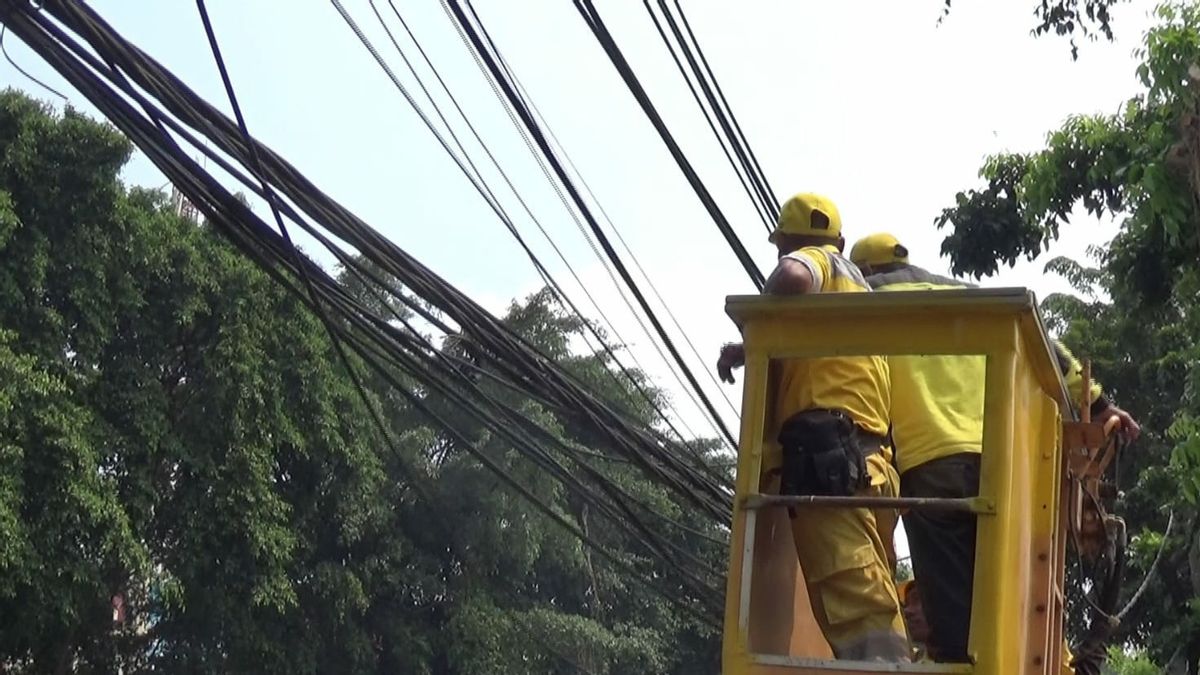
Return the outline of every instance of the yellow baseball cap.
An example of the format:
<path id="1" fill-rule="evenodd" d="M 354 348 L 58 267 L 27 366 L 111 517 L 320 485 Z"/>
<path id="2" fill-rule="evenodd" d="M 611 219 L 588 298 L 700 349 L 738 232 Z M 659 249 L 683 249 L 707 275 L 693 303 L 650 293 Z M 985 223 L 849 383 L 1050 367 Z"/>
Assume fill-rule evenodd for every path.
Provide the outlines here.
<path id="1" fill-rule="evenodd" d="M 769 241 L 775 243 L 779 234 L 785 234 L 818 236 L 836 240 L 841 235 L 841 219 L 836 205 L 829 199 L 823 196 L 811 193 L 801 193 L 790 198 L 782 207 L 775 230 L 770 234 Z"/>
<path id="2" fill-rule="evenodd" d="M 908 250 L 898 240 L 895 236 L 887 233 L 876 233 L 863 238 L 854 244 L 850 254 L 850 260 L 857 265 L 884 265 L 894 263 L 908 263 Z"/>

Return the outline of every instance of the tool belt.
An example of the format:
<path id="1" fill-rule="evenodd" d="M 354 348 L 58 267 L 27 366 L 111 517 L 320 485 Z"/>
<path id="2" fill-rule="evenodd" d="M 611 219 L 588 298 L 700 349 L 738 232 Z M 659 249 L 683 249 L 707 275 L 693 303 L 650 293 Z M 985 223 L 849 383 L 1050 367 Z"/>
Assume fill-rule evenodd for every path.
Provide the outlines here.
<path id="1" fill-rule="evenodd" d="M 795 495 L 851 496 L 870 484 L 865 458 L 880 451 L 886 440 L 885 436 L 867 432 L 856 425 L 847 414 L 839 410 L 811 409 L 793 415 L 782 424 L 778 438 L 782 448 L 782 458 L 780 495 Z"/>

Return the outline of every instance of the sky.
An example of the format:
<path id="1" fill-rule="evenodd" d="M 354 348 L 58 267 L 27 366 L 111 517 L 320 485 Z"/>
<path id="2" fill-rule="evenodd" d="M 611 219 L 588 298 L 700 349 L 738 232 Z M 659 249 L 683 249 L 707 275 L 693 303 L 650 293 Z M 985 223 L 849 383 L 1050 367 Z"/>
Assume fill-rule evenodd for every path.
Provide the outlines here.
<path id="1" fill-rule="evenodd" d="M 913 262 L 944 274 L 948 268 L 933 221 L 961 190 L 979 186 L 978 169 L 988 154 L 1034 150 L 1044 145 L 1045 135 L 1073 114 L 1112 113 L 1139 90 L 1134 53 L 1150 23 L 1150 1 L 1122 2 L 1113 9 L 1115 42 L 1082 42 L 1076 62 L 1065 39 L 1030 36 L 1035 1 L 957 3 L 941 23 L 943 0 L 745 1 L 734 3 L 705 0 L 684 3 L 688 18 L 766 175 L 781 199 L 802 190 L 826 193 L 839 205 L 848 242 L 874 231 L 892 231 L 908 246 Z M 291 161 L 322 189 L 495 313 L 542 284 L 516 244 L 328 2 L 209 0 L 208 8 L 251 133 Z M 738 336 L 723 311 L 725 295 L 754 292 L 750 281 L 570 2 L 543 0 L 475 0 L 475 7 L 498 46 L 682 327 L 681 332 L 662 314 L 677 342 L 687 336 L 702 357 L 679 345 L 734 430 L 740 390 L 708 379 L 720 345 Z M 437 1 L 395 0 L 396 6 L 511 179 L 612 323 L 634 357 L 668 391 L 683 421 L 701 436 L 714 434 L 672 376 L 528 152 Z M 598 10 L 690 159 L 764 272 L 774 265 L 774 250 L 639 1 L 597 0 Z M 224 111 L 229 109 L 193 2 L 93 0 L 90 4 L 118 30 Z M 1042 274 L 1043 263 L 1056 254 L 1081 258 L 1089 244 L 1103 245 L 1116 226 L 1079 215 L 1047 253 L 983 283 L 1032 288 L 1040 298 L 1067 286 Z M 596 316 L 578 286 L 493 170 L 485 173 L 527 239 L 586 314 Z M 416 88 L 366 0 L 343 2 L 407 86 Z M 4 42 L 13 60 L 85 110 L 95 110 L 10 34 Z M 144 158 L 135 158 L 124 174 L 130 184 L 160 186 L 166 181 Z M 0 83 L 53 99 L 5 63 L 0 63 Z M 376 3 L 397 37 L 404 35 L 385 0 Z M 420 58 L 404 36 L 400 42 L 411 58 Z"/>

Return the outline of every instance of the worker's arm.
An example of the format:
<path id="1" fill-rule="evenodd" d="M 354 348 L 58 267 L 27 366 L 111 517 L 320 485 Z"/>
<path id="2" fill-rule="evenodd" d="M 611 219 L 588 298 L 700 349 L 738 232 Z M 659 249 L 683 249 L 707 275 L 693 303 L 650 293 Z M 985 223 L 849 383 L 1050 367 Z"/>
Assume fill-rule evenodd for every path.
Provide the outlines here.
<path id="1" fill-rule="evenodd" d="M 722 381 L 729 383 L 735 382 L 732 372 L 733 369 L 742 367 L 745 362 L 745 353 L 743 343 L 730 343 L 723 346 L 720 355 L 717 366 L 719 376 Z"/>
<path id="2" fill-rule="evenodd" d="M 764 289 L 765 293 L 775 295 L 797 295 L 811 292 L 815 285 L 811 267 L 803 262 L 791 257 L 780 258 L 778 265 L 766 282 Z"/>
<path id="3" fill-rule="evenodd" d="M 767 280 L 764 289 L 764 293 L 775 295 L 798 295 L 814 292 L 820 289 L 825 279 L 830 273 L 831 264 L 827 253 L 818 248 L 803 248 L 780 258 L 775 269 Z"/>
<path id="4" fill-rule="evenodd" d="M 819 288 L 830 264 L 826 255 L 817 249 L 803 249 L 781 257 L 775 269 L 766 282 L 763 293 L 775 295 L 795 295 L 808 293 Z M 718 375 L 723 382 L 734 383 L 733 370 L 745 364 L 745 351 L 741 342 L 723 345 L 717 365 Z"/>
<path id="5" fill-rule="evenodd" d="M 1131 441 L 1137 439 L 1140 434 L 1140 425 L 1128 412 L 1115 405 L 1104 396 L 1100 382 L 1092 380 L 1087 399 L 1090 409 L 1091 418 L 1095 423 L 1103 424 L 1113 417 L 1119 418 L 1121 424 L 1120 429 Z M 1069 394 L 1074 398 L 1082 387 L 1082 365 L 1064 344 L 1054 339 L 1053 345 L 1058 364 L 1067 386 Z"/>

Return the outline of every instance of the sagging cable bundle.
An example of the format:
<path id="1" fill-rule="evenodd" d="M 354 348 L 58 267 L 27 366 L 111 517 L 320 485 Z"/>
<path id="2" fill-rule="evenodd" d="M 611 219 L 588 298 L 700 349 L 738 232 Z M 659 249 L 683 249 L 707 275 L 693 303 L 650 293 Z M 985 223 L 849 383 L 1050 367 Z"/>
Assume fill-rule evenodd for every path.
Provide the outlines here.
<path id="1" fill-rule="evenodd" d="M 322 316 L 328 315 L 331 333 L 457 443 L 552 520 L 572 532 L 617 567 L 637 576 L 639 566 L 583 533 L 580 528 L 521 484 L 472 440 L 469 430 L 477 426 L 514 447 L 604 518 L 623 525 L 640 548 L 677 571 L 670 581 L 641 580 L 705 620 L 714 621 L 720 610 L 719 578 L 679 542 L 645 521 L 647 513 L 656 514 L 586 460 L 586 455 L 480 384 L 481 379 L 523 392 L 562 418 L 592 429 L 612 452 L 696 508 L 713 523 L 723 524 L 729 516 L 729 483 L 697 469 L 691 456 L 661 434 L 631 422 L 497 319 L 319 190 L 290 164 L 251 137 L 148 56 L 123 39 L 84 3 L 50 0 L 39 9 L 28 2 L 6 0 L 0 20 L 126 133 L 225 237 Z M 189 156 L 179 140 L 206 154 L 250 191 L 272 201 L 272 206 L 327 247 L 352 275 L 373 285 L 373 292 L 395 299 L 450 336 L 456 323 L 467 358 L 440 351 L 416 331 L 373 312 L 316 263 L 309 261 Z M 473 424 L 466 427 L 429 404 L 413 382 L 454 402 Z"/>

